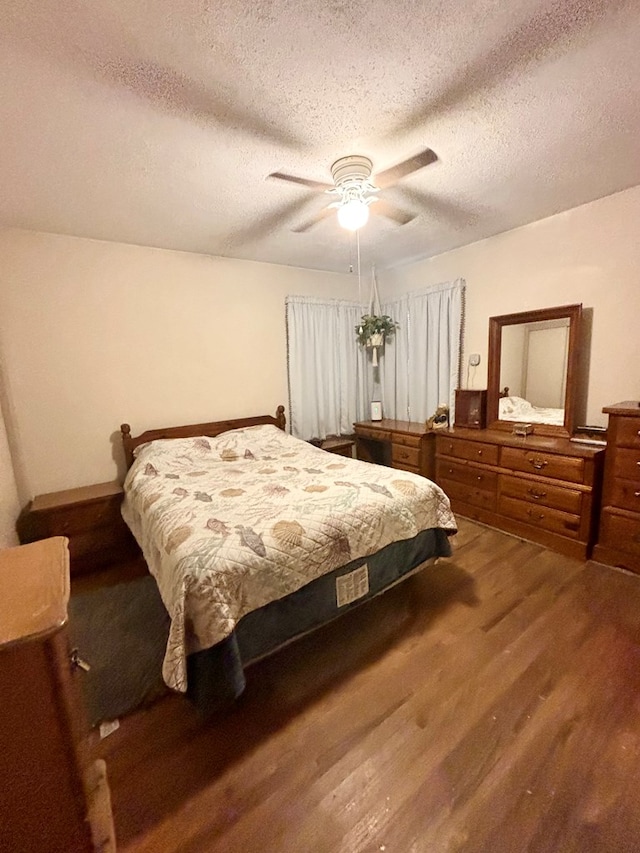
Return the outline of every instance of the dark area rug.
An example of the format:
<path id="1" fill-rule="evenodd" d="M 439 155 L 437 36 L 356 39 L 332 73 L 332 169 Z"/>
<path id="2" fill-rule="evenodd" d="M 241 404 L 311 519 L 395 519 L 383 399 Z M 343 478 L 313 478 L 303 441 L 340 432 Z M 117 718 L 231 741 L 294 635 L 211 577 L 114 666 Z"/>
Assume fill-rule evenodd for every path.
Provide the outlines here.
<path id="1" fill-rule="evenodd" d="M 103 587 L 72 595 L 69 606 L 69 633 L 74 648 L 78 648 L 80 656 L 90 664 L 91 669 L 80 677 L 89 722 L 93 726 L 105 720 L 115 719 L 156 698 L 166 690 L 161 673 L 162 664 L 169 628 L 169 618 L 161 599 L 154 578 L 148 576 L 115 585 Z"/>

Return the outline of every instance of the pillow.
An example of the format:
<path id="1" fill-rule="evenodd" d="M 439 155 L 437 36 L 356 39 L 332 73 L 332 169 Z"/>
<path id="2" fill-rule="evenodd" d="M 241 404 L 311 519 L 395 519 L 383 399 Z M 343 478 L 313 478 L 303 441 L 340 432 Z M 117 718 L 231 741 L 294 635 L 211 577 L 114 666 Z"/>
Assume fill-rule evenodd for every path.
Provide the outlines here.
<path id="1" fill-rule="evenodd" d="M 299 440 L 287 434 L 274 425 L 268 424 L 242 428 L 225 432 L 211 439 L 211 452 L 215 458 L 225 461 L 234 461 L 244 459 L 262 459 L 276 455 L 284 450 L 295 450 L 295 445 Z"/>
<path id="2" fill-rule="evenodd" d="M 530 403 L 522 397 L 514 396 L 499 399 L 499 417 L 509 419 L 509 416 L 528 416 L 532 411 L 532 407 Z"/>

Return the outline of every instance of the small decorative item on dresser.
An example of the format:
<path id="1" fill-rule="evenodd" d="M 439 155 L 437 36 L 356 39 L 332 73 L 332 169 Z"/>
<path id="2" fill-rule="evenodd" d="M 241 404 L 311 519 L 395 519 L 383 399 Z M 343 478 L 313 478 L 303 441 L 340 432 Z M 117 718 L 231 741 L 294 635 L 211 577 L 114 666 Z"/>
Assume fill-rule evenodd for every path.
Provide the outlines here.
<path id="1" fill-rule="evenodd" d="M 445 404 L 440 404 L 433 415 L 426 420 L 426 429 L 431 430 L 446 429 L 449 425 L 449 407 Z"/>
<path id="2" fill-rule="evenodd" d="M 455 394 L 455 415 L 454 426 L 481 429 L 486 428 L 486 408 L 487 390 L 465 389 L 456 389 Z"/>

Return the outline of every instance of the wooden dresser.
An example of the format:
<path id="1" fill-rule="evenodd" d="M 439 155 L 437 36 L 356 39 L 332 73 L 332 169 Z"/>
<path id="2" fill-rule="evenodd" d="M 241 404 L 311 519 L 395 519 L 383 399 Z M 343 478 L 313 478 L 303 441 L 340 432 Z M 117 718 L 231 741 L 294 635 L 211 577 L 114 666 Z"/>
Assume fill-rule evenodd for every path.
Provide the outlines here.
<path id="1" fill-rule="evenodd" d="M 427 430 L 424 423 L 387 419 L 376 421 L 365 421 L 354 424 L 357 458 L 364 461 L 371 462 L 417 473 L 430 479 L 435 479 L 435 432 Z"/>
<path id="2" fill-rule="evenodd" d="M 575 443 L 565 439 L 531 435 L 524 438 L 500 431 L 454 428 L 438 434 L 436 440 L 436 481 L 450 497 L 453 511 L 465 516 L 539 543 L 570 556 L 587 560 L 596 537 L 598 511 L 604 449 Z"/>
<path id="3" fill-rule="evenodd" d="M 85 748 L 87 731 L 66 632 L 69 574 L 67 542 L 62 536 L 19 547 L 0 550 L 0 772 L 2 791 L 0 798 L 0 850 L 15 853 L 83 853 L 95 850 L 116 851 L 104 762 L 90 763 Z"/>
<path id="4" fill-rule="evenodd" d="M 598 543 L 594 551 L 594 559 L 612 565 L 640 573 L 640 401 L 626 401 L 602 409 L 610 416 L 607 434 L 607 457 L 605 467 L 602 510 Z"/>

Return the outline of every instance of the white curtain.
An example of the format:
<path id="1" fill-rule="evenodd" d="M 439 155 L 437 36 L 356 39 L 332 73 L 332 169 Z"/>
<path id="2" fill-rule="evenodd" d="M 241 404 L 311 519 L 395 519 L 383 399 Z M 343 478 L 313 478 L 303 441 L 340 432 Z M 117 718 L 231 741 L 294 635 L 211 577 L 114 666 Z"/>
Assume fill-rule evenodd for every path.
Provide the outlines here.
<path id="1" fill-rule="evenodd" d="M 419 292 L 409 293 L 397 299 L 384 302 L 381 307 L 382 313 L 388 314 L 399 324 L 393 339 L 385 345 L 385 351 L 381 363 L 379 380 L 384 417 L 421 422 L 432 415 L 442 402 L 454 411 L 455 390 L 459 385 L 461 339 L 464 316 L 464 302 L 465 284 L 461 278 L 454 282 L 437 285 Z"/>
<path id="2" fill-rule="evenodd" d="M 292 434 L 305 440 L 313 438 L 323 439 L 330 435 L 352 434 L 354 422 L 369 418 L 369 407 L 372 397 L 373 379 L 365 350 L 357 344 L 355 330 L 363 312 L 358 304 L 336 300 L 323 300 L 305 297 L 289 296 L 286 302 L 290 422 Z"/>
<path id="3" fill-rule="evenodd" d="M 464 281 L 460 279 L 454 282 L 442 284 L 383 303 L 379 310 L 399 323 L 394 337 L 386 343 L 379 368 L 372 367 L 371 352 L 357 343 L 355 329 L 365 311 L 358 303 L 291 296 L 286 301 L 290 419 L 292 434 L 304 439 L 325 438 L 328 434 L 352 434 L 354 422 L 370 419 L 370 401 L 382 400 L 383 417 L 402 420 L 425 421 L 442 402 L 454 410 L 454 391 L 459 385 L 460 353 L 464 306 Z"/>

